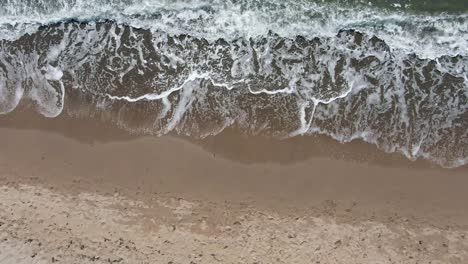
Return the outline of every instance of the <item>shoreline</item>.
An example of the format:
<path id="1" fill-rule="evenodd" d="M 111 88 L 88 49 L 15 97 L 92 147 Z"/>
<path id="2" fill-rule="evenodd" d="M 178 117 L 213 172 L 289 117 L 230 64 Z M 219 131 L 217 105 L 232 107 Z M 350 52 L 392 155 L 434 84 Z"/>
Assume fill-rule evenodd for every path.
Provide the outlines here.
<path id="1" fill-rule="evenodd" d="M 398 155 L 372 152 L 373 146 L 357 143 L 348 146 L 316 139 L 322 145 L 310 152 L 303 140 L 281 142 L 267 139 L 242 137 L 231 131 L 216 137 L 195 141 L 173 136 L 151 137 L 128 137 L 114 129 L 77 122 L 75 127 L 65 120 L 41 120 L 25 114 L 25 119 L 11 117 L 12 123 L 0 123 L 0 184 L 4 197 L 0 206 L 4 212 L 16 212 L 1 215 L 1 221 L 9 223 L 0 228 L 7 234 L 27 232 L 18 236 L 27 242 L 26 234 L 48 240 L 42 243 L 48 246 L 66 242 L 68 236 L 44 235 L 44 222 L 48 221 L 48 212 L 52 212 L 50 221 L 69 231 L 78 239 L 90 242 L 104 237 L 103 230 L 111 230 L 119 234 L 111 237 L 114 244 L 106 246 L 112 249 L 119 236 L 148 247 L 148 234 L 173 239 L 177 232 L 188 241 L 178 241 L 179 245 L 167 246 L 167 263 L 190 263 L 187 258 L 176 259 L 178 250 L 188 249 L 187 254 L 193 255 L 204 243 L 214 245 L 240 238 L 248 229 L 255 233 L 250 237 L 243 237 L 233 250 L 219 258 L 222 263 L 237 263 L 235 257 L 246 245 L 260 254 L 243 252 L 245 263 L 254 262 L 253 255 L 261 262 L 280 258 L 279 263 L 300 263 L 306 255 L 315 256 L 324 263 L 340 263 L 339 259 L 351 258 L 357 263 L 364 261 L 371 255 L 373 260 L 385 263 L 412 263 L 440 258 L 441 263 L 462 263 L 468 259 L 468 212 L 464 201 L 468 200 L 467 185 L 467 167 L 447 169 L 427 165 L 424 161 L 409 162 Z M 139 263 L 146 256 L 151 261 L 153 255 L 140 252 L 134 256 L 112 251 L 115 259 L 123 258 L 124 263 Z M 266 253 L 268 246 L 277 251 L 297 252 L 292 262 L 275 255 Z M 259 243 L 252 239 L 268 239 L 276 231 L 285 232 L 285 241 Z M 291 243 L 289 236 L 295 237 L 305 236 L 303 247 Z M 60 258 L 75 261 L 81 250 L 77 248 L 67 252 L 70 258 Z M 88 215 L 87 211 L 99 208 L 110 215 Z M 95 225 L 91 230 L 84 230 L 80 220 Z M 379 243 L 372 240 L 380 231 L 386 234 Z M 208 254 L 209 259 L 193 261 L 197 263 L 213 263 L 214 258 Z M 350 159 L 345 156 L 354 149 L 358 158 Z M 319 245 L 325 245 L 327 254 L 315 251 Z M 108 252 L 98 245 L 94 245 L 93 252 Z M 17 247 L 0 242 L 0 247 Z M 360 241 L 358 237 L 367 237 L 369 241 Z M 174 233 L 171 226 L 177 226 L 178 231 Z M 100 263 L 88 260 L 79 263 Z M 63 219 L 63 215 L 68 215 L 71 220 Z M 101 137 L 109 141 L 96 141 Z M 37 215 L 43 222 L 36 222 Z M 319 152 L 328 147 L 328 152 Z M 72 137 L 73 133 L 82 137 Z"/>
<path id="2" fill-rule="evenodd" d="M 424 160 L 411 161 L 399 153 L 386 153 L 367 143 L 358 141 L 342 144 L 327 137 L 303 137 L 281 140 L 258 136 L 250 137 L 241 135 L 233 130 L 227 130 L 218 135 L 202 139 L 191 139 L 186 137 L 167 135 L 159 137 L 131 135 L 110 125 L 91 120 L 77 120 L 65 117 L 50 119 L 24 112 L 17 115 L 13 115 L 0 125 L 0 157 L 6 168 L 14 168 L 18 174 L 32 174 L 51 183 L 58 182 L 70 182 L 73 178 L 98 181 L 102 188 L 108 183 L 124 190 L 128 189 L 127 196 L 142 189 L 151 194 L 155 188 L 158 192 L 171 193 L 220 202 L 224 199 L 262 201 L 267 209 L 280 209 L 288 205 L 301 208 L 320 207 L 329 201 L 340 200 L 351 204 L 360 203 L 363 208 L 364 220 L 370 211 L 392 209 L 400 213 L 405 212 L 407 217 L 434 218 L 435 222 L 459 217 L 444 215 L 434 217 L 429 212 L 434 206 L 438 206 L 439 211 L 462 216 L 460 223 L 468 227 L 468 211 L 464 210 L 463 200 L 468 200 L 463 188 L 468 182 L 468 165 L 450 170 Z M 193 189 L 180 186 L 185 182 L 190 182 Z M 278 208 L 274 208 L 277 202 L 283 203 Z M 138 179 L 138 183 L 132 182 L 131 178 Z M 215 193 L 212 187 L 220 190 Z"/>
<path id="3" fill-rule="evenodd" d="M 415 160 L 411 160 L 400 152 L 389 153 L 379 149 L 376 145 L 357 139 L 350 142 L 342 143 L 326 135 L 299 136 L 283 139 L 266 136 L 243 135 L 240 131 L 233 128 L 227 128 L 217 135 L 212 135 L 202 139 L 198 139 L 171 133 L 162 136 L 178 138 L 201 147 L 206 151 L 214 155 L 220 154 L 224 158 L 236 162 L 247 164 L 278 163 L 283 164 L 291 164 L 303 162 L 311 158 L 322 157 L 386 167 L 403 168 L 429 168 L 439 170 L 459 171 L 468 170 L 468 164 L 453 168 L 445 168 L 429 160 L 420 157 Z M 24 107 L 21 109 L 7 115 L 0 115 L 0 128 L 40 131 L 56 134 L 76 141 L 82 144 L 116 143 L 144 138 L 160 138 L 161 136 L 133 134 L 106 121 L 99 120 L 92 118 L 87 119 L 71 117 L 65 115 L 61 115 L 55 118 L 47 118 Z"/>

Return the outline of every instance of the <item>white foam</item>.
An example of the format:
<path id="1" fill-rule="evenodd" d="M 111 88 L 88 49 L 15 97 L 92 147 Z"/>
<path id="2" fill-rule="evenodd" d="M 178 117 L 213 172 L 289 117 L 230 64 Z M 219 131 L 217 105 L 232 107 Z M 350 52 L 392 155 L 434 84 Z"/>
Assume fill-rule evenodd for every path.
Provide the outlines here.
<path id="1" fill-rule="evenodd" d="M 50 65 L 47 65 L 45 77 L 48 80 L 52 80 L 57 81 L 61 79 L 63 75 L 63 73 L 58 67 L 54 67 Z"/>
<path id="2" fill-rule="evenodd" d="M 398 49 L 408 53 L 415 53 L 424 58 L 435 58 L 445 55 L 468 55 L 468 14 L 451 15 L 447 14 L 431 15 L 418 15 L 407 12 L 383 10 L 370 6 L 348 6 L 304 0 L 287 1 L 269 0 L 259 2 L 252 0 L 237 1 L 213 0 L 168 1 L 148 0 L 143 1 L 129 0 L 106 1 L 88 0 L 78 0 L 71 2 L 67 0 L 57 0 L 53 2 L 46 0 L 29 1 L 19 0 L 8 0 L 8 4 L 0 13 L 0 39 L 14 39 L 26 33 L 34 32 L 38 26 L 73 19 L 81 21 L 97 21 L 103 19 L 109 19 L 137 27 L 166 32 L 170 34 L 188 34 L 214 41 L 219 38 L 232 39 L 243 37 L 247 38 L 264 35 L 271 31 L 286 37 L 301 35 L 305 37 L 330 37 L 336 35 L 341 29 L 355 29 L 367 34 L 374 34 L 385 41 L 393 49 Z"/>
<path id="3" fill-rule="evenodd" d="M 286 4 L 286 9 L 261 9 L 257 6 L 245 13 L 235 4 L 204 6 L 193 7 L 187 4 L 164 3 L 157 7 L 150 0 L 146 11 L 134 4 L 135 9 L 96 6 L 108 18 L 118 18 L 120 22 L 128 21 L 130 25 L 149 28 L 153 37 L 143 37 L 140 31 L 114 23 L 87 22 L 78 27 L 76 23 L 59 25 L 61 42 L 44 50 L 2 52 L 0 59 L 6 70 L 0 69 L 0 111 L 7 112 L 14 109 L 23 95 L 34 100 L 42 114 L 51 118 L 62 112 L 64 96 L 63 75 L 67 74 L 67 87 L 91 94 L 96 100 L 97 107 L 103 111 L 121 101 L 127 105 L 160 105 L 153 128 L 138 128 L 150 133 L 167 133 L 171 131 L 191 133 L 186 117 L 201 109 L 221 120 L 212 131 L 193 131 L 198 137 L 217 132 L 236 122 L 253 133 L 268 130 L 276 117 L 281 120 L 288 118 L 287 131 L 281 130 L 281 136 L 293 136 L 312 133 L 324 133 L 344 143 L 361 137 L 387 151 L 400 151 L 412 159 L 422 157 L 448 164 L 444 156 L 445 147 L 437 144 L 451 136 L 445 131 L 459 124 L 468 106 L 457 93 L 468 95 L 467 61 L 463 55 L 453 59 L 443 55 L 464 51 L 455 47 L 463 47 L 465 32 L 445 43 L 434 34 L 418 42 L 410 41 L 420 37 L 398 24 L 404 22 L 417 27 L 432 19 L 439 23 L 446 15 L 439 15 L 437 19 L 398 13 L 383 19 L 378 10 L 366 9 L 351 19 L 343 9 L 331 10 L 313 24 L 310 17 L 302 18 L 292 4 Z M 452 90 L 448 85 L 442 93 L 439 88 L 447 83 L 444 79 L 448 75 L 464 80 L 462 85 L 456 80 Z M 136 85 L 130 79 L 135 72 L 143 74 L 146 82 L 142 86 Z M 422 58 L 437 56 L 435 67 L 427 78 L 425 71 L 432 62 Z M 154 14 L 161 11 L 161 18 L 133 18 L 130 14 Z M 336 33 L 344 27 L 357 27 L 368 34 L 348 32 Z M 263 107 L 270 116 L 260 117 L 258 122 L 253 115 Z M 305 9 L 314 7 L 316 14 L 327 9 L 317 4 L 312 4 Z M 463 152 L 453 154 L 458 163 L 466 161 Z M 241 107 L 243 96 L 248 99 L 258 96 L 259 104 L 253 100 Z M 379 113 L 387 113 L 388 122 L 379 124 Z M 427 92 L 420 82 L 427 82 L 435 92 Z M 208 92 L 216 99 L 209 103 L 203 101 Z M 220 37 L 226 38 L 226 43 L 218 44 L 214 40 Z M 374 30 L 385 42 L 373 39 Z M 125 120 L 118 117 L 118 125 L 125 126 Z M 22 83 L 32 83 L 33 88 L 24 88 Z M 123 38 L 124 31 L 130 33 L 130 40 Z M 296 40 L 296 34 L 302 34 L 306 38 Z M 190 33 L 185 37 L 173 36 L 180 33 Z M 353 65 L 353 60 L 364 64 L 359 66 Z M 294 14 L 298 19 L 287 22 Z M 440 154 L 430 148 L 442 149 Z M 317 36 L 322 37 L 316 41 L 310 39 Z M 410 42 L 400 39 L 409 36 Z M 414 16 L 415 21 L 405 21 Z M 361 44 L 354 38 L 362 38 Z M 415 50 L 418 56 L 410 55 Z M 430 112 L 426 117 L 424 111 Z"/>

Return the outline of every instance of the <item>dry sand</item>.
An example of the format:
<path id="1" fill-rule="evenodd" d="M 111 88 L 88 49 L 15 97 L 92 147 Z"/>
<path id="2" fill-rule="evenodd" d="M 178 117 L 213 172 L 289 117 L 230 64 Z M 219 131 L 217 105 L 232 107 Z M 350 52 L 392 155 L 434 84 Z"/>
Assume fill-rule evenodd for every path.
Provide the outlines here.
<path id="1" fill-rule="evenodd" d="M 0 118 L 0 263 L 204 263 L 468 263 L 468 168 L 443 169 L 421 161 L 411 163 L 398 155 L 383 154 L 371 146 L 358 142 L 342 145 L 325 138 L 303 138 L 281 141 L 255 137 L 245 138 L 232 131 L 201 141 L 192 141 L 171 136 L 156 137 L 132 137 L 96 122 L 61 119 L 48 120 L 20 113 Z"/>

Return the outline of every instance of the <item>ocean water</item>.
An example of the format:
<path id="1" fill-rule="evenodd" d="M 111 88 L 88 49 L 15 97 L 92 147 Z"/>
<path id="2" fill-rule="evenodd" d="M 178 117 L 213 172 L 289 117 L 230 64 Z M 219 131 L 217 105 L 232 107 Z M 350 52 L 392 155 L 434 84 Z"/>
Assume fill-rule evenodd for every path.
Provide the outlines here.
<path id="1" fill-rule="evenodd" d="M 334 1 L 290 0 L 175 0 L 171 1 L 139 0 L 1 0 L 0 5 L 0 114 L 10 114 L 22 100 L 44 116 L 52 118 L 62 115 L 83 118 L 98 118 L 139 134 L 162 135 L 172 132 L 201 138 L 219 133 L 227 127 L 235 127 L 247 134 L 260 134 L 282 138 L 318 134 L 327 135 L 341 142 L 362 139 L 388 152 L 401 152 L 410 159 L 424 158 L 446 167 L 456 167 L 468 163 L 468 0 Z"/>

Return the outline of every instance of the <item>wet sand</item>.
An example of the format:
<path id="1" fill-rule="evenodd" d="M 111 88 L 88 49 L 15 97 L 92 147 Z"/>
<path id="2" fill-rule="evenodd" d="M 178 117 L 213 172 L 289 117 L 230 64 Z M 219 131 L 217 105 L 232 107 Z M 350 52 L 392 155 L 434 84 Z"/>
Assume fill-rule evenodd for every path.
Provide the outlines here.
<path id="1" fill-rule="evenodd" d="M 353 142 L 343 145 L 323 137 L 304 137 L 281 141 L 259 137 L 245 137 L 231 130 L 204 140 L 194 140 L 172 136 L 154 137 L 131 136 L 124 132 L 96 121 L 75 120 L 67 118 L 46 119 L 21 111 L 0 118 L 0 263 L 276 263 L 430 263 L 468 263 L 468 212 L 466 208 L 468 179 L 468 168 L 444 169 L 424 161 L 410 162 L 398 154 L 386 154 L 365 143 Z"/>

